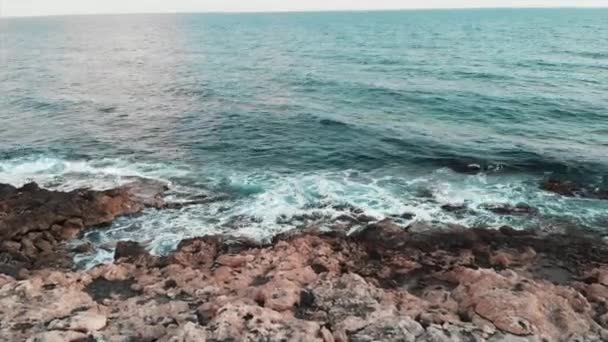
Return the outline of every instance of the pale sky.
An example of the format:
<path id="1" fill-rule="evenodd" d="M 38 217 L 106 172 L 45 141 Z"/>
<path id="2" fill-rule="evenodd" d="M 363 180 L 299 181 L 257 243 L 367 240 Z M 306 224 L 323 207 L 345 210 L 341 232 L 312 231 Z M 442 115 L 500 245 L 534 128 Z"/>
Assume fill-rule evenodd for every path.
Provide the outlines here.
<path id="1" fill-rule="evenodd" d="M 299 11 L 320 10 L 352 10 L 375 9 L 443 8 L 513 7 L 608 7 L 608 0 L 0 0 L 0 16 L 25 16 L 71 14 L 120 13 L 199 12 Z"/>

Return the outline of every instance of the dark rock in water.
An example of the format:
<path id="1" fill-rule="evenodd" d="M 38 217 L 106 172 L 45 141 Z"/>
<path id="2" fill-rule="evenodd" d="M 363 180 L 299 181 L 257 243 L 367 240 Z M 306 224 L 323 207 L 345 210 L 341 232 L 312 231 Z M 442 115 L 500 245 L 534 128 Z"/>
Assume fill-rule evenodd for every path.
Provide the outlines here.
<path id="1" fill-rule="evenodd" d="M 261 222 L 261 219 L 254 217 L 246 215 L 236 215 L 231 217 L 226 221 L 226 222 L 221 225 L 224 227 L 234 229 L 238 229 L 244 227 L 245 227 L 253 223 L 257 223 Z"/>
<path id="2" fill-rule="evenodd" d="M 408 225 L 407 228 L 410 233 L 420 233 L 432 231 L 434 228 L 432 224 L 428 222 L 422 221 L 415 221 Z"/>
<path id="3" fill-rule="evenodd" d="M 13 194 L 17 191 L 17 188 L 11 185 L 5 184 L 1 184 L 0 182 L 0 198 L 3 198 Z"/>
<path id="4" fill-rule="evenodd" d="M 72 254 L 73 253 L 82 254 L 93 253 L 91 252 L 95 251 L 95 247 L 92 243 L 88 242 L 87 242 L 80 244 L 71 249 Z"/>
<path id="5" fill-rule="evenodd" d="M 535 234 L 534 232 L 526 230 L 517 230 L 509 226 L 503 226 L 499 228 L 499 230 L 503 235 L 508 236 L 516 237 L 529 236 L 534 236 Z"/>
<path id="6" fill-rule="evenodd" d="M 216 196 L 200 195 L 189 199 L 189 200 L 182 202 L 169 202 L 162 205 L 162 209 L 180 209 L 192 206 L 202 205 L 207 204 L 224 201 L 230 198 L 228 197 L 230 196 L 221 194 Z"/>
<path id="7" fill-rule="evenodd" d="M 596 199 L 608 200 L 608 189 L 593 186 L 589 187 L 585 186 L 572 181 L 550 178 L 540 183 L 540 188 L 544 190 L 568 197 L 578 197 Z"/>
<path id="8" fill-rule="evenodd" d="M 400 226 L 387 217 L 386 219 L 370 224 L 362 230 L 354 234 L 353 238 L 359 239 L 370 242 L 376 242 L 389 248 L 395 248 L 402 245 L 403 241 L 402 237 L 408 233 L 405 228 Z"/>
<path id="9" fill-rule="evenodd" d="M 348 212 L 358 215 L 359 214 L 363 214 L 364 210 L 360 208 L 358 208 L 349 204 L 335 204 L 337 205 L 332 205 L 331 208 L 337 211 Z"/>
<path id="10" fill-rule="evenodd" d="M 441 206 L 441 209 L 447 212 L 461 212 L 467 210 L 467 205 L 465 204 L 446 204 Z"/>
<path id="11" fill-rule="evenodd" d="M 564 181 L 556 179 L 549 179 L 544 181 L 540 184 L 540 188 L 544 190 L 565 196 L 572 197 L 576 196 L 582 189 L 576 184 L 570 181 Z"/>
<path id="12" fill-rule="evenodd" d="M 374 217 L 369 215 L 363 214 L 359 215 L 356 217 L 357 221 L 364 223 L 368 223 L 370 222 L 377 221 L 377 218 Z"/>
<path id="13" fill-rule="evenodd" d="M 343 214 L 336 217 L 336 221 L 339 221 L 353 223 L 357 223 L 359 222 L 358 219 L 352 216 L 345 214 Z"/>
<path id="14" fill-rule="evenodd" d="M 416 214 L 412 213 L 411 213 L 405 212 L 407 213 L 404 213 L 398 216 L 403 219 L 410 220 L 416 217 Z"/>
<path id="15" fill-rule="evenodd" d="M 453 162 L 448 166 L 452 171 L 465 174 L 474 175 L 479 173 L 483 171 L 483 169 L 481 165 L 477 163 L 469 163 L 457 162 Z"/>
<path id="16" fill-rule="evenodd" d="M 524 203 L 520 203 L 514 206 L 507 204 L 487 204 L 482 206 L 483 209 L 490 211 L 496 214 L 503 215 L 535 215 L 539 213 L 538 209 L 532 207 Z"/>
<path id="17" fill-rule="evenodd" d="M 122 259 L 125 261 L 133 262 L 139 258 L 148 256 L 148 254 L 144 247 L 138 243 L 133 241 L 119 241 L 116 246 L 114 256 L 114 260 L 118 261 Z"/>

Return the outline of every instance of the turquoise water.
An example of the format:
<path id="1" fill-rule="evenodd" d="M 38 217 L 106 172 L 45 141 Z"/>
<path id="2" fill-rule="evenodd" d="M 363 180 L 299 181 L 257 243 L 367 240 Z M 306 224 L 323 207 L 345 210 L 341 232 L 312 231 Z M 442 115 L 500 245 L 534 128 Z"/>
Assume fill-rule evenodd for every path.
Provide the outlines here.
<path id="1" fill-rule="evenodd" d="M 298 226 L 303 215 L 337 217 L 348 204 L 379 218 L 406 213 L 417 214 L 412 220 L 496 227 L 505 224 L 548 229 L 572 224 L 583 229 L 605 229 L 608 218 L 607 201 L 565 198 L 539 190 L 538 181 L 552 175 L 596 186 L 608 184 L 608 9 L 569 10 L 483 10 L 335 13 L 140 15 L 0 19 L 0 182 L 20 184 L 33 179 L 50 188 L 68 189 L 82 186 L 105 188 L 129 181 L 134 176 L 164 180 L 171 184 L 171 200 L 182 201 L 204 194 L 218 199 L 212 203 L 159 212 L 151 211 L 134 218 L 122 219 L 104 232 L 93 232 L 87 237 L 101 244 L 127 238 L 147 242 L 154 252 L 167 251 L 182 237 L 212 233 L 245 235 L 263 239 Z M 498 216 L 482 208 L 485 203 L 524 203 L 537 207 L 541 214 L 534 217 Z M 471 210 L 465 213 L 445 212 L 441 205 L 466 203 Z M 461 172 L 474 163 L 484 171 L 473 175 Z"/>

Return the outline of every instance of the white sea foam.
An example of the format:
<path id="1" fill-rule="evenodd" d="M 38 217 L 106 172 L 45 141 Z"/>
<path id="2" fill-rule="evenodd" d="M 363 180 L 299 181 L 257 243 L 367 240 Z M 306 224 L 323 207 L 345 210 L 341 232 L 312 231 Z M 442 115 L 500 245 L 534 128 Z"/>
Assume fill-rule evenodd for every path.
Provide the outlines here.
<path id="1" fill-rule="evenodd" d="M 114 159 L 106 159 L 86 161 L 82 160 L 69 160 L 55 157 L 41 156 L 33 156 L 0 161 L 0 182 L 19 186 L 34 181 L 47 188 L 66 191 L 84 187 L 99 190 L 112 188 L 132 181 L 134 177 L 151 178 L 168 181 L 170 180 L 164 176 L 173 177 L 178 177 L 188 172 L 165 164 L 152 164 L 132 163 L 124 160 Z"/>

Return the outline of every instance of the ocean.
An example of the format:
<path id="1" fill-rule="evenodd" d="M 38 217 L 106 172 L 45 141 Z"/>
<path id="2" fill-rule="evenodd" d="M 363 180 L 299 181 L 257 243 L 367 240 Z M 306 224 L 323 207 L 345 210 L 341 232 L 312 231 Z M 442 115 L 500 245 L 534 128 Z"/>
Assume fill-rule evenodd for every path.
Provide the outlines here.
<path id="1" fill-rule="evenodd" d="M 206 202 L 177 209 L 149 210 L 138 216 L 118 219 L 112 226 L 88 232 L 83 238 L 103 247 L 123 239 L 143 242 L 155 253 L 167 253 L 182 238 L 210 234 L 226 234 L 267 240 L 276 234 L 311 224 L 331 230 L 331 220 L 354 208 L 378 219 L 400 216 L 404 226 L 418 222 L 430 222 L 437 227 L 450 224 L 494 228 L 507 224 L 518 229 L 558 229 L 564 226 L 601 231 L 608 229 L 608 200 L 569 198 L 541 190 L 538 183 L 551 176 L 597 187 L 608 187 L 608 9 L 502 9 L 498 10 L 462 10 L 254 14 L 191 14 L 88 16 L 0 19 L 0 182 L 20 185 L 33 180 L 48 188 L 67 190 L 82 187 L 101 189 L 114 187 L 140 177 L 161 180 L 170 185 L 169 200 L 178 202 L 204 198 Z M 506 215 L 487 210 L 487 205 L 522 203 L 538 209 L 538 215 Z M 96 255 L 83 257 L 83 264 L 111 260 L 111 249 L 101 249 Z M 445 205 L 466 205 L 466 210 L 445 210 Z"/>

